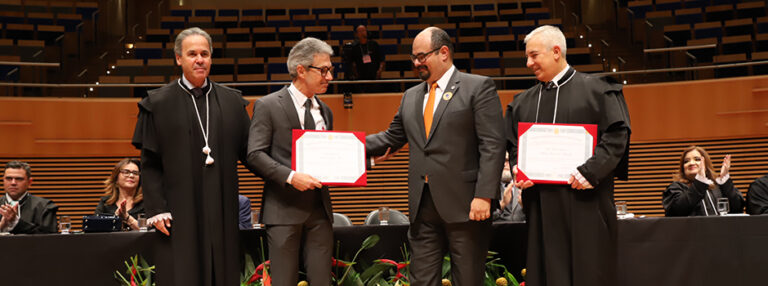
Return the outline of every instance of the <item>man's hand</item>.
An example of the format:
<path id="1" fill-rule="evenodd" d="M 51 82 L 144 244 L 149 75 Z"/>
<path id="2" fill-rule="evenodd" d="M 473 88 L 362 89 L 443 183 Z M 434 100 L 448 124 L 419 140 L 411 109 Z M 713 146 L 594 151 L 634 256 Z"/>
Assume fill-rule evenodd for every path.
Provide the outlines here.
<path id="1" fill-rule="evenodd" d="M 512 197 L 513 190 L 514 186 L 514 184 L 508 184 L 503 193 L 503 196 L 501 201 L 500 202 L 500 207 L 503 208 L 511 202 L 513 198 Z"/>
<path id="2" fill-rule="evenodd" d="M 2 219 L 0 219 L 0 229 L 4 229 L 5 228 L 13 221 L 14 221 L 18 212 L 18 204 L 17 204 L 13 207 L 8 206 L 10 205 L 6 205 L 0 206 L 0 215 L 2 215 Z"/>
<path id="3" fill-rule="evenodd" d="M 400 150 L 396 150 L 390 154 L 391 148 L 387 148 L 387 149 L 384 155 L 378 157 L 374 157 L 374 165 L 376 165 L 383 161 L 389 160 L 392 157 Z"/>
<path id="4" fill-rule="evenodd" d="M 568 184 L 570 184 L 571 188 L 578 190 L 593 189 L 593 187 L 577 170 L 576 173 L 571 175 L 568 180 Z"/>
<path id="5" fill-rule="evenodd" d="M 311 190 L 317 188 L 321 188 L 322 184 L 319 180 L 307 174 L 303 173 L 295 172 L 291 180 L 291 185 L 296 189 L 300 191 L 304 191 Z"/>
<path id="6" fill-rule="evenodd" d="M 171 220 L 173 219 L 167 218 L 163 218 L 165 219 L 160 219 L 154 222 L 153 225 L 156 229 L 168 236 L 170 235 L 168 228 L 172 227 L 171 226 Z"/>
<path id="7" fill-rule="evenodd" d="M 512 168 L 514 185 L 520 190 L 520 194 L 525 189 L 533 186 L 534 184 L 532 181 L 528 180 L 518 182 L 517 177 L 518 170 L 516 165 L 515 164 Z"/>
<path id="8" fill-rule="evenodd" d="M 471 207 L 469 215 L 470 220 L 479 221 L 487 220 L 490 216 L 490 198 L 474 198 L 471 203 Z"/>

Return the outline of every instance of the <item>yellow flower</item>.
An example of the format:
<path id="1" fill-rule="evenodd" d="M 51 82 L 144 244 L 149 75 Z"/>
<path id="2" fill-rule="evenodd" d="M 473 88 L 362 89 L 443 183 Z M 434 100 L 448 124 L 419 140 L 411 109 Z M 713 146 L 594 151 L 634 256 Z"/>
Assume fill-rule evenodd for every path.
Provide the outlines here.
<path id="1" fill-rule="evenodd" d="M 523 278 L 524 280 L 526 275 L 527 270 L 528 269 L 524 268 L 521 270 L 521 274 Z"/>
<path id="2" fill-rule="evenodd" d="M 297 286 L 309 286 L 308 282 L 306 281 L 302 281 L 298 282 Z"/>
<path id="3" fill-rule="evenodd" d="M 442 286 L 452 286 L 452 284 L 450 280 L 446 279 L 442 279 Z"/>
<path id="4" fill-rule="evenodd" d="M 508 281 L 503 277 L 499 277 L 495 282 L 496 285 L 499 286 L 506 286 L 508 285 Z"/>

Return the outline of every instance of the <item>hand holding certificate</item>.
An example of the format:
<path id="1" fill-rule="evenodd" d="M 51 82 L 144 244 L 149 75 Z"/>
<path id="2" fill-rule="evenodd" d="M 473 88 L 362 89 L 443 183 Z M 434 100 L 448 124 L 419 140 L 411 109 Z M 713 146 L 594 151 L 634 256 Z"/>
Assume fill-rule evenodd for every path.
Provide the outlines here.
<path id="1" fill-rule="evenodd" d="M 302 130 L 295 129 L 293 135 L 292 169 L 299 173 L 305 173 L 320 180 L 324 185 L 347 186 L 366 186 L 365 137 L 363 132 L 349 132 Z"/>
<path id="2" fill-rule="evenodd" d="M 597 138 L 597 126 L 593 124 L 580 125 L 568 124 L 558 124 L 524 123 L 520 122 L 518 129 L 518 148 L 517 181 L 524 181 L 529 180 L 535 183 L 558 184 L 567 184 L 572 172 L 592 156 Z"/>

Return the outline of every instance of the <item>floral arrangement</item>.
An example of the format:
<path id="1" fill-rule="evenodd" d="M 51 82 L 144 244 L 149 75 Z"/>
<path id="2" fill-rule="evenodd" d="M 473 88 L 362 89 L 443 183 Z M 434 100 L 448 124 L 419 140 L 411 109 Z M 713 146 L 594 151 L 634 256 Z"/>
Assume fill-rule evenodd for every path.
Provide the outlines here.
<path id="1" fill-rule="evenodd" d="M 406 246 L 401 247 L 401 254 L 404 261 L 397 261 L 389 259 L 378 259 L 367 265 L 356 261 L 360 253 L 375 246 L 380 240 L 379 235 L 371 235 L 364 240 L 350 262 L 332 257 L 331 263 L 333 271 L 332 276 L 334 286 L 404 286 L 409 285 L 408 272 L 409 274 L 410 256 Z M 524 282 L 520 284 L 501 262 L 500 258 L 496 258 L 497 253 L 489 251 L 486 264 L 486 270 L 482 286 L 524 286 Z M 265 260 L 262 239 L 261 244 L 261 262 L 256 266 L 250 255 L 246 254 L 246 264 L 245 271 L 241 277 L 241 286 L 271 286 L 271 279 L 269 275 L 269 260 Z M 446 255 L 443 260 L 442 273 L 443 279 L 442 286 L 448 286 L 452 285 L 450 274 L 450 256 Z M 307 281 L 301 281 L 296 286 L 308 286 Z M 335 257 L 339 257 L 338 252 Z"/>
<path id="2" fill-rule="evenodd" d="M 152 275 L 155 269 L 154 265 L 150 266 L 144 258 L 137 254 L 129 258 L 130 261 L 124 261 L 126 267 L 125 276 L 119 271 L 115 271 L 114 277 L 119 281 L 120 285 L 129 286 L 154 286 L 155 284 L 152 280 Z"/>

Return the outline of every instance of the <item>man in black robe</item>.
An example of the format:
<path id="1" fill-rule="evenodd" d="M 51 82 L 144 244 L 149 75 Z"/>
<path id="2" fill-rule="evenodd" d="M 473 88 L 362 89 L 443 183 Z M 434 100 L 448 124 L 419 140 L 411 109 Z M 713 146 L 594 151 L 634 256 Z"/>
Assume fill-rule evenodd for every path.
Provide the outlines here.
<path id="1" fill-rule="evenodd" d="M 541 26 L 525 37 L 527 64 L 541 83 L 515 96 L 514 101 L 508 105 L 506 116 L 509 158 L 515 175 L 517 171 L 518 122 L 570 124 L 597 124 L 597 143 L 592 157 L 572 171 L 567 185 L 545 184 L 535 184 L 529 180 L 516 182 L 516 187 L 522 189 L 523 204 L 528 223 L 527 284 L 536 286 L 553 285 L 616 285 L 617 216 L 613 202 L 614 176 L 626 179 L 630 126 L 629 116 L 622 92 L 622 86 L 607 78 L 601 78 L 577 72 L 567 64 L 565 38 L 558 28 L 551 26 Z"/>
<path id="2" fill-rule="evenodd" d="M 56 215 L 58 208 L 52 201 L 31 194 L 27 191 L 32 182 L 31 169 L 27 163 L 18 161 L 12 161 L 7 163 L 6 167 L 3 173 L 3 181 L 5 194 L 0 199 L 0 232 L 8 232 L 14 234 L 32 234 L 55 233 L 57 229 L 56 222 Z"/>
<path id="3" fill-rule="evenodd" d="M 768 175 L 765 175 L 756 179 L 754 182 L 750 184 L 749 189 L 747 195 L 747 213 L 751 215 L 768 214 Z"/>
<path id="4" fill-rule="evenodd" d="M 212 43 L 210 36 L 200 28 L 191 28 L 181 32 L 176 38 L 174 50 L 177 64 L 181 66 L 183 73 L 182 77 L 162 87 L 148 92 L 149 96 L 139 103 L 139 115 L 132 143 L 141 150 L 143 167 L 143 186 L 148 222 L 170 237 L 173 269 L 158 269 L 159 285 L 239 285 L 238 186 L 237 161 L 245 162 L 249 119 L 245 108 L 248 102 L 243 99 L 239 91 L 222 86 L 207 79 L 211 66 Z"/>

